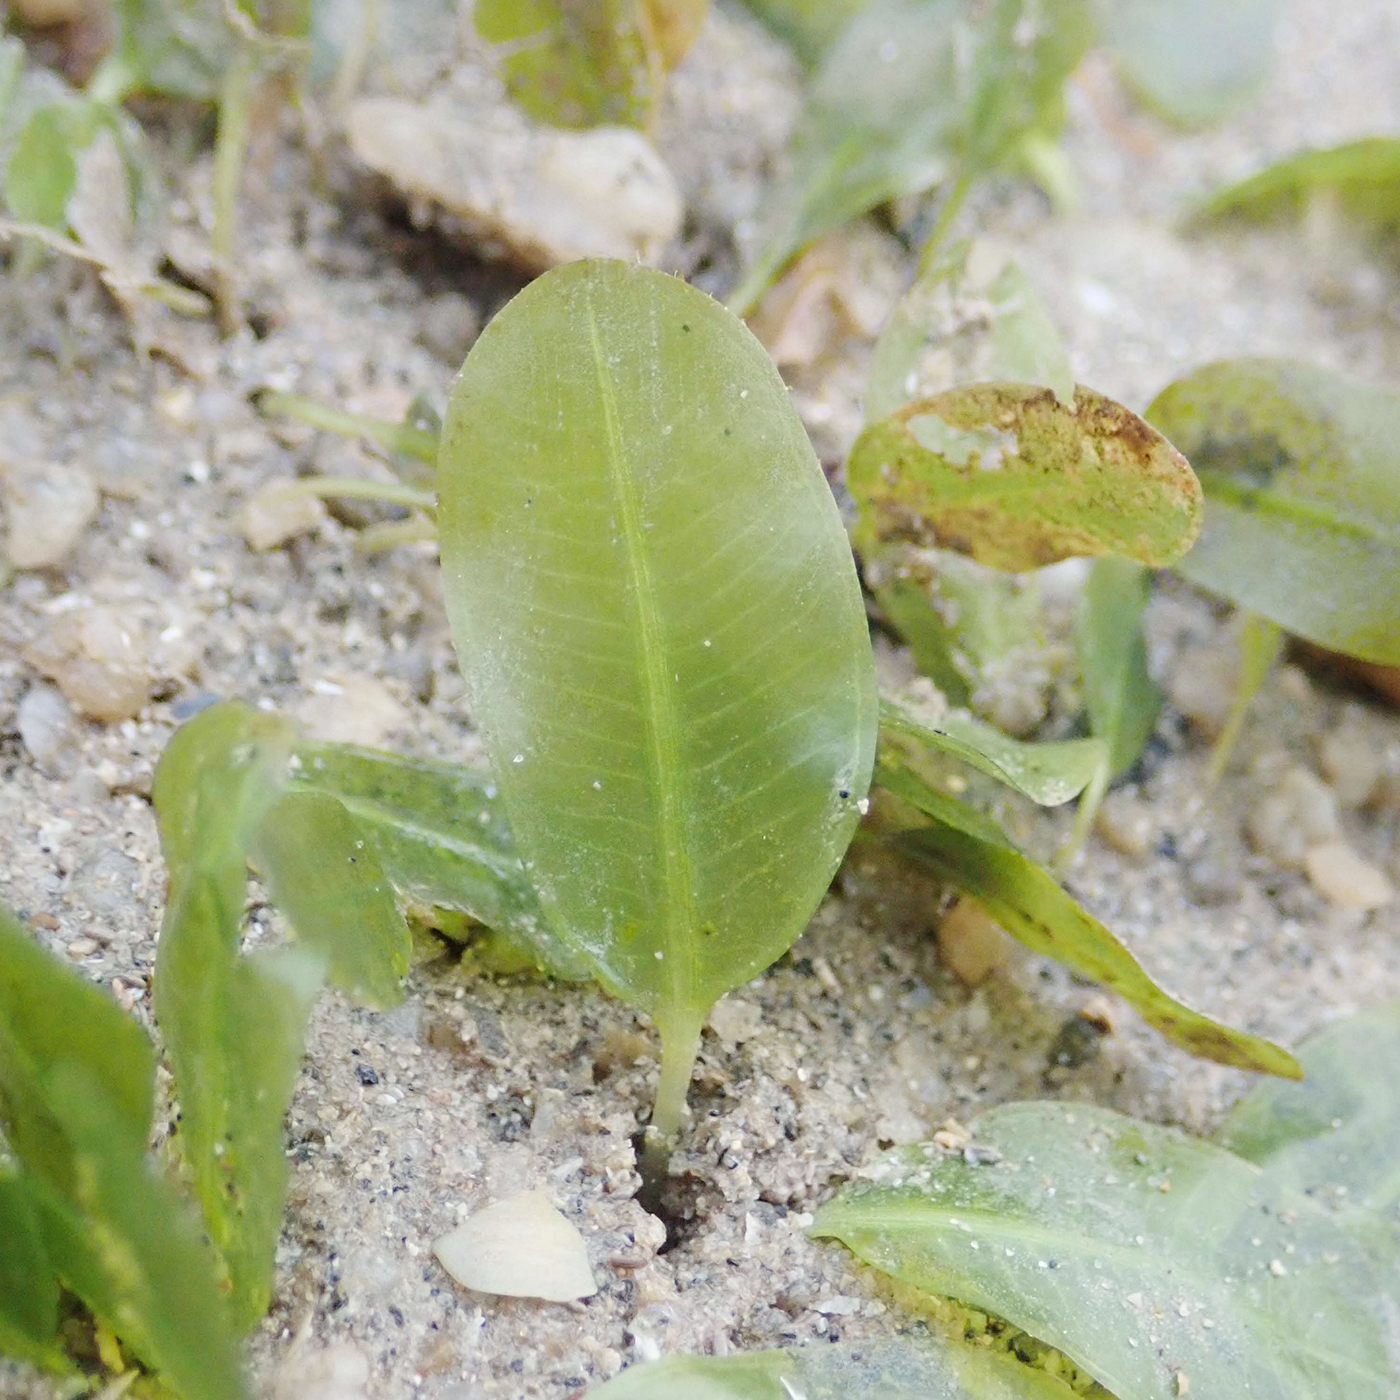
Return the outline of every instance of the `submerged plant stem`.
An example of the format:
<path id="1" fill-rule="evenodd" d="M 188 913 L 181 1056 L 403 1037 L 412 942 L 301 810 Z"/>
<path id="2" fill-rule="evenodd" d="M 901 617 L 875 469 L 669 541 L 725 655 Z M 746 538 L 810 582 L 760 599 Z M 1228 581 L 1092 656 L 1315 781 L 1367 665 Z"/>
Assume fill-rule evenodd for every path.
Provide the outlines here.
<path id="1" fill-rule="evenodd" d="M 253 90 L 257 73 L 257 58 L 248 44 L 239 44 L 220 89 L 212 185 L 213 218 L 211 236 L 216 282 L 216 310 L 220 333 L 226 336 L 237 330 L 234 266 L 236 211 L 250 131 Z"/>
<path id="2" fill-rule="evenodd" d="M 1226 725 L 1216 740 L 1211 752 L 1207 775 L 1207 783 L 1213 787 L 1222 776 L 1236 745 L 1254 698 L 1282 645 L 1282 629 L 1279 624 L 1253 612 L 1245 614 L 1240 640 L 1241 656 L 1238 688 Z"/>
<path id="3" fill-rule="evenodd" d="M 436 469 L 438 453 L 438 435 L 430 430 L 344 411 L 334 406 L 297 394 L 269 391 L 258 395 L 257 404 L 260 412 L 269 417 L 285 417 L 348 437 L 365 437 L 387 452 L 412 458 Z"/>
<path id="4" fill-rule="evenodd" d="M 645 1131 L 643 1149 L 639 1165 L 644 1191 L 654 1195 L 666 1178 L 671 1154 L 677 1142 L 686 1110 L 686 1102 L 691 1075 L 699 1049 L 700 1025 L 697 1021 L 672 1024 L 662 1036 L 660 1071 L 651 1121 Z"/>
<path id="5" fill-rule="evenodd" d="M 931 267 L 946 239 L 953 222 L 966 200 L 974 183 L 974 176 L 965 171 L 959 175 L 940 208 L 933 227 L 920 250 L 917 275 L 922 276 Z"/>

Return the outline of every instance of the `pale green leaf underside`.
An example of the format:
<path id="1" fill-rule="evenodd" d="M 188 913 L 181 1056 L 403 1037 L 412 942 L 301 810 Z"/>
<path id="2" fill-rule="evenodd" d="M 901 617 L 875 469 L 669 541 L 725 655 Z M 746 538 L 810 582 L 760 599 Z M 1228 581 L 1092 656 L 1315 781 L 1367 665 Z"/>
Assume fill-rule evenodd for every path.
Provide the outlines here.
<path id="1" fill-rule="evenodd" d="M 631 1367 L 613 1380 L 589 1393 L 589 1400 L 751 1400 L 1073 1400 L 1073 1390 L 1041 1370 L 968 1346 L 902 1338 L 861 1344 L 816 1345 L 788 1350 L 741 1353 L 721 1358 L 694 1356 L 672 1357 L 653 1364 Z"/>
<path id="2" fill-rule="evenodd" d="M 1166 388 L 1146 414 L 1193 463 L 1207 495 L 1207 520 L 1195 548 L 1176 566 L 1187 579 L 1320 645 L 1388 665 L 1400 661 L 1400 395 L 1322 368 L 1295 361 L 1259 358 L 1215 362 Z"/>
<path id="3" fill-rule="evenodd" d="M 497 786 L 489 775 L 460 766 L 343 745 L 305 742 L 297 746 L 291 786 L 332 795 L 340 801 L 373 846 L 391 883 L 409 900 L 421 906 L 466 914 L 528 952 L 548 971 L 577 981 L 591 976 L 589 966 L 555 936 L 541 910 L 537 894 L 523 868 L 501 808 Z"/>
<path id="4" fill-rule="evenodd" d="M 847 460 L 847 482 L 860 507 L 859 539 L 863 548 L 892 539 L 952 549 L 999 569 L 1025 572 L 1075 555 L 1117 554 L 1151 564 L 1171 563 L 1188 549 L 1200 524 L 1201 490 L 1185 460 L 1160 434 L 1119 404 L 1079 385 L 1071 403 L 1060 403 L 1053 391 L 1033 384 L 970 384 L 913 402 L 864 429 Z"/>
<path id="5" fill-rule="evenodd" d="M 1070 801 L 1087 786 L 1105 762 L 1105 742 L 1097 738 L 1050 742 L 1026 742 L 1009 737 L 994 727 L 968 714 L 947 712 L 931 725 L 887 697 L 881 697 L 881 738 L 900 735 L 958 758 L 982 772 L 1001 781 L 1040 805 L 1055 806 Z M 889 753 L 886 758 L 897 763 L 897 754 Z"/>
<path id="6" fill-rule="evenodd" d="M 1273 60 L 1273 31 L 1282 0 L 1115 0 L 1099 0 L 1106 42 L 1131 86 L 1154 108 L 1169 117 L 1192 126 L 1216 121 L 1241 105 L 1266 78 Z"/>
<path id="7" fill-rule="evenodd" d="M 1286 1182 L 1335 1210 L 1392 1263 L 1400 1256 L 1400 1051 L 1400 1005 L 1392 1003 L 1354 1015 L 1305 1042 L 1297 1054 L 1307 1074 L 1300 1084 L 1269 1082 L 1258 1084 L 1227 1118 L 1215 1137 L 1223 1146 L 1267 1169 L 1271 1177 Z"/>
<path id="8" fill-rule="evenodd" d="M 586 262 L 555 270 L 531 285 L 491 323 L 471 353 L 450 398 L 439 476 L 444 583 L 455 642 L 515 841 L 557 935 L 585 956 L 603 982 L 663 1023 L 695 1025 L 708 1004 L 784 952 L 803 927 L 846 849 L 869 776 L 876 724 L 873 667 L 853 564 L 832 496 L 770 359 L 739 322 L 709 298 L 672 277 L 619 263 Z"/>
<path id="9" fill-rule="evenodd" d="M 977 1142 L 1002 1160 L 976 1166 L 929 1145 L 889 1153 L 874 1184 L 852 1187 L 819 1213 L 813 1232 L 840 1238 L 868 1262 L 914 1285 L 999 1315 L 1063 1351 L 1121 1400 L 1174 1400 L 1184 1392 L 1224 1400 L 1388 1400 L 1400 1391 L 1393 1336 L 1400 1289 L 1393 1271 L 1380 1270 L 1332 1212 L 1235 1155 L 1177 1132 L 1089 1106 L 1026 1102 L 995 1109 L 976 1120 Z"/>
<path id="10" fill-rule="evenodd" d="M 997 823 L 969 806 L 932 789 L 912 773 L 880 763 L 875 781 L 934 820 L 932 825 L 906 832 L 899 846 L 949 884 L 977 898 L 1004 929 L 1038 954 L 1051 957 L 1123 996 L 1162 1034 L 1194 1055 L 1234 1066 L 1296 1078 L 1302 1073 L 1293 1057 L 1271 1042 L 1217 1022 L 1174 999 L 1155 983 L 1123 944 L 1069 895 L 1049 873 L 1015 849 Z"/>

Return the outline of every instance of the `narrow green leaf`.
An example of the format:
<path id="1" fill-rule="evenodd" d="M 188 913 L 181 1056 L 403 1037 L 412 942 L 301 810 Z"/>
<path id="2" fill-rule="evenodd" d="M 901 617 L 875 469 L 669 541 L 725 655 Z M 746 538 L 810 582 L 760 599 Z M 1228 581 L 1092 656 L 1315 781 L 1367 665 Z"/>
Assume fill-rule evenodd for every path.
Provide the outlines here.
<path id="1" fill-rule="evenodd" d="M 186 1205 L 167 1182 L 150 1172 L 142 1146 L 131 1143 L 96 1079 L 84 1067 L 68 1064 L 56 1071 L 51 1083 L 74 1154 L 73 1190 L 65 1194 L 37 1182 L 34 1194 L 46 1247 L 63 1282 L 183 1400 L 247 1400 L 236 1341 L 215 1278 L 214 1257 L 195 1229 Z"/>
<path id="2" fill-rule="evenodd" d="M 1141 620 L 1152 589 L 1149 570 L 1128 560 L 1110 557 L 1096 560 L 1082 591 L 1075 620 L 1075 644 L 1091 731 L 1108 744 L 1110 776 L 1121 774 L 1137 760 L 1152 735 L 1163 699 L 1148 673 L 1146 641 Z"/>
<path id="3" fill-rule="evenodd" d="M 71 1190 L 74 1167 L 66 1131 L 48 1087 L 54 1074 L 65 1065 L 79 1065 L 95 1081 L 127 1141 L 144 1148 L 153 1110 L 154 1056 L 148 1037 L 128 1015 L 80 974 L 43 951 L 7 909 L 0 908 L 0 1128 L 21 1167 L 60 1191 Z"/>
<path id="4" fill-rule="evenodd" d="M 662 82 L 659 55 L 652 53 L 639 0 L 476 0 L 472 16 L 479 35 L 488 42 L 504 46 L 501 64 L 509 93 L 529 115 L 558 126 L 647 125 Z"/>
<path id="5" fill-rule="evenodd" d="M 265 815 L 259 827 L 252 854 L 278 906 L 288 915 L 299 939 L 326 959 L 328 976 L 334 984 L 363 1003 L 383 1010 L 402 999 L 401 982 L 411 963 L 411 937 L 375 849 L 347 809 L 334 796 L 310 791 L 284 792 Z"/>
<path id="6" fill-rule="evenodd" d="M 946 712 L 933 723 L 924 723 L 906 708 L 885 696 L 881 701 L 881 741 L 902 736 L 955 757 L 1006 784 L 1040 805 L 1057 806 L 1077 796 L 1105 763 L 1105 743 L 1097 738 L 1052 742 L 1024 742 L 1008 737 L 996 728 L 965 713 Z M 886 763 L 900 764 L 897 746 L 882 749 L 882 758 Z"/>
<path id="7" fill-rule="evenodd" d="M 557 269 L 532 284 L 492 321 L 470 354 L 451 394 L 438 477 L 445 596 L 462 670 L 515 840 L 555 933 L 585 956 L 603 983 L 651 1015 L 663 1032 L 661 1103 L 678 1116 L 701 1019 L 714 1000 L 770 963 L 800 934 L 850 841 L 870 774 L 876 727 L 874 673 L 859 586 L 836 506 L 782 382 L 763 348 L 734 317 L 702 293 L 669 276 L 621 263 L 584 262 Z"/>
<path id="8" fill-rule="evenodd" d="M 1400 407 L 1400 395 L 1327 370 L 1295 361 L 1260 358 L 1215 362 L 1166 388 L 1148 409 L 1148 417 L 1194 462 L 1208 501 L 1207 523 L 1195 548 L 1176 566 L 1187 579 L 1318 644 L 1381 664 L 1400 664 Z"/>
<path id="9" fill-rule="evenodd" d="M 1149 105 L 1165 116 L 1192 127 L 1215 122 L 1243 104 L 1266 79 L 1274 61 L 1274 34 L 1282 0 L 1097 0 L 1104 37 L 1126 80 Z"/>
<path id="10" fill-rule="evenodd" d="M 1375 1247 L 1381 1258 L 1392 1264 L 1400 1254 L 1400 1068 L 1400 1005 L 1392 1003 L 1352 1016 L 1306 1041 L 1297 1052 L 1307 1076 L 1300 1084 L 1260 1083 L 1235 1108 L 1215 1134 L 1214 1141 L 1265 1169 L 1271 1180 L 1282 1181 L 1337 1212 L 1343 1224 Z"/>
<path id="11" fill-rule="evenodd" d="M 1212 194 L 1191 217 L 1194 223 L 1229 217 L 1268 219 L 1283 214 L 1300 214 L 1315 202 L 1336 202 L 1348 213 L 1386 228 L 1400 223 L 1400 138 L 1373 136 L 1326 149 L 1305 150 L 1271 165 L 1259 172 Z"/>
<path id="12" fill-rule="evenodd" d="M 873 349 L 864 398 L 867 423 L 892 415 L 906 403 L 970 383 L 1016 382 L 1050 387 L 1061 402 L 1071 403 L 1075 389 L 1069 358 L 1055 326 L 1027 275 L 1001 248 L 964 239 L 941 254 L 896 304 Z"/>
<path id="13" fill-rule="evenodd" d="M 420 760 L 344 745 L 307 743 L 297 746 L 292 786 L 332 795 L 340 801 L 373 846 L 388 877 L 407 899 L 419 905 L 464 914 L 492 929 L 529 954 L 542 969 L 570 980 L 587 980 L 593 975 L 589 964 L 554 934 L 540 907 L 538 896 L 520 861 L 491 776 L 457 765 Z"/>
<path id="14" fill-rule="evenodd" d="M 1010 162 L 1028 131 L 1058 126 L 1062 84 L 1087 50 L 1093 30 L 1088 0 L 876 0 L 858 11 L 828 49 L 810 84 L 805 120 L 788 182 L 773 195 L 771 221 L 730 305 L 745 313 L 793 254 L 819 235 L 893 197 L 929 189 L 953 173 L 978 178 Z"/>
<path id="15" fill-rule="evenodd" d="M 905 832 L 897 844 L 947 883 L 977 898 L 1002 927 L 1036 953 L 1051 957 L 1124 997 L 1162 1034 L 1194 1055 L 1236 1067 L 1296 1078 L 1303 1072 L 1290 1054 L 1262 1038 L 1220 1024 L 1177 1001 L 1160 988 L 1112 933 L 1065 892 L 1050 874 L 1014 848 L 1001 828 L 987 816 L 933 789 L 909 772 L 880 764 L 875 781 L 934 820 L 933 825 Z"/>
<path id="16" fill-rule="evenodd" d="M 4 174 L 4 198 L 11 218 L 60 230 L 67 228 L 66 209 L 77 179 L 76 154 L 94 135 L 88 105 L 75 101 L 45 105 L 33 111 L 16 137 Z"/>
<path id="17" fill-rule="evenodd" d="M 886 1155 L 875 1183 L 850 1188 L 818 1214 L 813 1232 L 841 1239 L 869 1263 L 915 1286 L 995 1313 L 1065 1353 L 1121 1400 L 1174 1400 L 1182 1394 L 1262 1400 L 1390 1400 L 1400 1389 L 1393 1339 L 1400 1278 L 1376 1265 L 1336 1216 L 1278 1178 L 1219 1147 L 1094 1106 L 1023 1102 L 995 1109 L 975 1120 L 976 1151 L 965 1158 L 926 1144 Z"/>
<path id="18" fill-rule="evenodd" d="M 1080 385 L 1071 404 L 1061 403 L 1050 389 L 1016 383 L 963 386 L 910 404 L 863 430 L 847 462 L 847 481 L 860 507 L 859 540 L 863 549 L 894 538 L 956 550 L 994 567 L 1015 572 L 1036 568 L 1073 556 L 1117 553 L 1151 564 L 1171 563 L 1188 549 L 1200 525 L 1201 490 L 1184 458 L 1164 438 L 1124 407 Z"/>
<path id="19" fill-rule="evenodd" d="M 281 788 L 294 735 L 285 721 L 234 703 L 209 708 L 174 735 L 157 768 L 152 789 L 172 887 L 160 937 L 152 1001 L 169 1057 L 181 1110 L 176 1149 L 191 1175 L 210 1236 L 228 1270 L 234 1318 L 248 1328 L 264 1313 L 270 1296 L 272 1255 L 280 1225 L 287 1170 L 280 1127 L 300 1059 L 303 1028 L 321 971 L 320 959 L 304 953 L 250 961 L 238 956 L 247 878 L 246 857 L 255 833 Z"/>
<path id="20" fill-rule="evenodd" d="M 63 1352 L 57 1341 L 59 1284 L 45 1246 L 31 1188 L 27 1180 L 0 1167 L 0 1355 L 19 1358 L 41 1367 L 57 1368 L 63 1365 Z"/>
<path id="21" fill-rule="evenodd" d="M 817 1345 L 789 1350 L 739 1353 L 725 1357 L 679 1356 L 646 1365 L 632 1366 L 608 1383 L 589 1392 L 589 1400 L 731 1400 L 1073 1400 L 1074 1390 L 1044 1371 L 976 1347 L 904 1338 L 855 1344 Z"/>

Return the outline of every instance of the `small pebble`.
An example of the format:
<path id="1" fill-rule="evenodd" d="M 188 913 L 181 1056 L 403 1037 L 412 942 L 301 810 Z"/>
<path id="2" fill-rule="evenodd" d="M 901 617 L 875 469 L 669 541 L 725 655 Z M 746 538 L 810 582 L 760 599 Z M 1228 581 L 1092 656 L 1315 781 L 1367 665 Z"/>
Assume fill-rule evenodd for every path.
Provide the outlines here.
<path id="1" fill-rule="evenodd" d="M 1385 769 L 1385 748 L 1382 736 L 1356 714 L 1348 713 L 1337 727 L 1323 735 L 1318 744 L 1318 766 L 1343 807 L 1359 807 L 1368 803 L 1380 785 Z"/>
<path id="2" fill-rule="evenodd" d="M 1243 893 L 1243 881 L 1237 862 L 1206 854 L 1190 862 L 1185 869 L 1185 887 L 1188 897 L 1199 906 L 1208 908 L 1222 906 L 1237 901 Z"/>
<path id="3" fill-rule="evenodd" d="M 116 608 L 89 604 L 58 615 L 48 630 L 26 648 L 25 657 L 39 671 L 54 681 L 65 697 L 79 712 L 107 724 L 135 717 L 147 702 L 154 680 L 145 663 L 149 648 L 145 630 L 138 620 Z"/>
<path id="4" fill-rule="evenodd" d="M 240 519 L 241 530 L 251 549 L 264 552 L 278 547 L 299 535 L 314 533 L 326 521 L 327 512 L 323 502 L 315 497 L 287 492 L 287 482 L 277 481 L 263 486 L 245 502 Z"/>
<path id="5" fill-rule="evenodd" d="M 371 676 L 352 674 L 306 696 L 297 707 L 296 716 L 312 737 L 323 741 L 356 744 L 368 747 L 382 747 L 389 735 L 407 723 L 408 715 L 405 708 L 382 682 Z"/>
<path id="6" fill-rule="evenodd" d="M 463 1287 L 504 1296 L 536 1298 L 554 1302 L 567 1302 L 593 1295 L 597 1290 L 582 1235 L 540 1191 L 524 1191 L 496 1201 L 435 1242 L 433 1250 L 446 1271 Z"/>
<path id="7" fill-rule="evenodd" d="M 1389 903 L 1395 898 L 1395 889 L 1383 871 L 1363 859 L 1342 840 L 1334 840 L 1311 847 L 1304 856 L 1304 870 L 1314 889 L 1335 906 L 1352 909 L 1373 910 Z"/>
<path id="8" fill-rule="evenodd" d="M 47 769 L 74 743 L 75 733 L 72 710 L 60 692 L 51 685 L 38 683 L 30 688 L 17 706 L 16 723 L 21 740 L 36 764 Z"/>
<path id="9" fill-rule="evenodd" d="M 418 311 L 416 337 L 419 342 L 445 364 L 455 369 L 460 366 L 480 331 L 480 317 L 472 302 L 458 292 L 446 292 L 425 300 Z"/>
<path id="10" fill-rule="evenodd" d="M 1011 951 L 1011 939 L 976 901 L 964 897 L 959 899 L 940 921 L 937 931 L 937 947 L 940 960 L 966 987 L 978 986 L 1007 962 Z"/>
<path id="11" fill-rule="evenodd" d="M 4 552 L 12 566 L 22 569 L 47 568 L 62 564 L 97 513 L 101 501 L 96 484 L 83 466 L 37 461 L 0 463 L 0 484 L 3 488 L 7 530 Z"/>
<path id="12" fill-rule="evenodd" d="M 1305 853 L 1312 847 L 1331 841 L 1338 836 L 1340 829 L 1336 795 L 1309 770 L 1296 766 L 1287 770 L 1278 782 L 1257 800 L 1245 819 L 1246 832 L 1254 849 L 1288 868 L 1302 868 Z"/>
<path id="13" fill-rule="evenodd" d="M 1115 791 L 1106 796 L 1095 817 L 1095 831 L 1112 850 L 1135 859 L 1142 856 L 1151 848 L 1154 836 L 1154 824 L 1149 806 L 1127 791 Z"/>
<path id="14" fill-rule="evenodd" d="M 732 996 L 725 996 L 712 1007 L 707 1020 L 707 1025 L 726 1046 L 730 1047 L 757 1037 L 763 1026 L 763 1010 L 757 1005 Z"/>
<path id="15" fill-rule="evenodd" d="M 1213 739 L 1222 731 L 1228 719 L 1237 692 L 1239 661 L 1238 653 L 1232 646 L 1190 646 L 1182 651 L 1168 677 L 1166 688 L 1171 703 L 1205 739 Z"/>

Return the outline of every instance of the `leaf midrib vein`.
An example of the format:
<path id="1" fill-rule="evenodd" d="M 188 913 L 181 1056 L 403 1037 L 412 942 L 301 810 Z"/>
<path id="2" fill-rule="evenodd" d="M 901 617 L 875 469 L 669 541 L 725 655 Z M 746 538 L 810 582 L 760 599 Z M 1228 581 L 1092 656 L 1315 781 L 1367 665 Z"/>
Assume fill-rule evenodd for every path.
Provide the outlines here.
<path id="1" fill-rule="evenodd" d="M 605 429 L 608 472 L 621 519 L 621 531 L 637 621 L 637 653 L 643 688 L 641 704 L 648 767 L 656 794 L 650 806 L 661 868 L 665 961 L 670 989 L 671 1016 L 682 1016 L 693 1009 L 698 979 L 694 939 L 686 936 L 697 927 L 689 857 L 685 849 L 682 805 L 683 793 L 679 710 L 674 673 L 665 657 L 635 483 L 626 467 L 614 385 L 607 372 L 592 300 L 584 301 Z"/>

